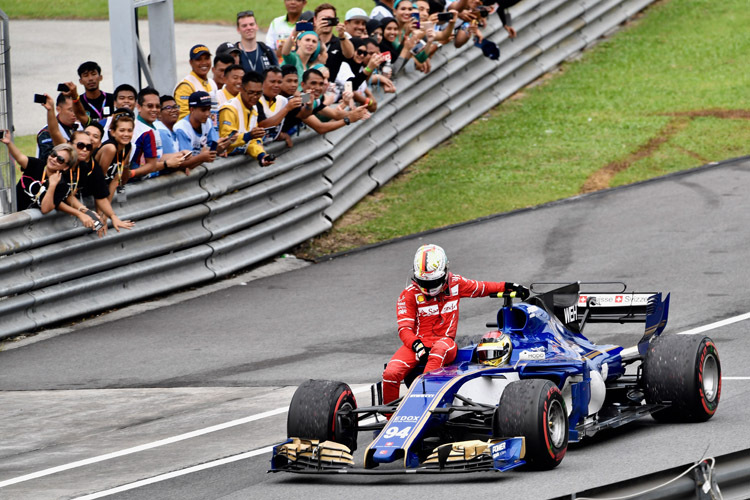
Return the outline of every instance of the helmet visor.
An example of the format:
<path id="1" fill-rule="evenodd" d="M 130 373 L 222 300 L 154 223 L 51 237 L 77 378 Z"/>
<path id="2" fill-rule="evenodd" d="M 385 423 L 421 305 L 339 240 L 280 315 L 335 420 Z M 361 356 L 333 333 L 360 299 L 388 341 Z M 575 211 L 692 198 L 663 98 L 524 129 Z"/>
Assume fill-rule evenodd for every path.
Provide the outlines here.
<path id="1" fill-rule="evenodd" d="M 415 277 L 413 278 L 415 282 L 420 288 L 425 293 L 429 295 L 434 295 L 440 292 L 443 288 L 446 282 L 447 274 L 446 274 L 439 278 L 428 280 Z"/>
<path id="2" fill-rule="evenodd" d="M 484 363 L 490 361 L 502 358 L 508 354 L 510 346 L 507 344 L 503 345 L 499 343 L 490 343 L 488 344 L 480 344 L 477 348 L 477 358 L 480 363 Z"/>

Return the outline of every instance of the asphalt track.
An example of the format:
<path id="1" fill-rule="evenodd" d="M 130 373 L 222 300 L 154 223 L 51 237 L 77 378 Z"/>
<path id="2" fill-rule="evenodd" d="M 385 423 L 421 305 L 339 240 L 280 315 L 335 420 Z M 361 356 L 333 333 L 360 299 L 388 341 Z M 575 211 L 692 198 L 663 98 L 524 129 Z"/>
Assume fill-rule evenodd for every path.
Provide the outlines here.
<path id="1" fill-rule="evenodd" d="M 433 241 L 447 248 L 454 271 L 472 278 L 520 281 L 624 281 L 635 291 L 669 291 L 672 295 L 668 335 L 750 312 L 747 298 L 750 161 L 745 159 L 623 188 L 585 196 L 385 244 L 278 275 L 258 279 L 178 303 L 90 327 L 81 324 L 74 332 L 0 353 L 0 421 L 4 422 L 0 464 L 0 498 L 75 498 L 153 477 L 161 480 L 114 494 L 110 498 L 327 498 L 442 497 L 458 491 L 463 495 L 512 495 L 525 498 L 550 498 L 750 447 L 745 423 L 750 383 L 748 321 L 743 320 L 707 331 L 718 345 L 725 377 L 719 411 L 709 423 L 694 425 L 663 425 L 644 418 L 621 431 L 605 433 L 571 449 L 560 467 L 553 471 L 447 476 L 315 477 L 266 474 L 269 456 L 265 448 L 285 437 L 285 410 L 295 386 L 309 377 L 344 380 L 358 389 L 378 379 L 384 363 L 398 345 L 395 327 L 395 299 L 407 280 L 412 254 L 419 244 Z M 481 333 L 499 304 L 489 298 L 463 301 L 459 335 Z M 587 333 L 596 342 L 632 345 L 641 334 L 634 325 L 622 330 L 591 325 Z M 67 469 L 8 484 L 27 474 L 60 466 Z M 212 461 L 233 455 L 247 458 L 212 467 Z M 201 464 L 207 468 L 180 475 L 180 471 Z M 124 455 L 105 455 L 142 446 Z"/>

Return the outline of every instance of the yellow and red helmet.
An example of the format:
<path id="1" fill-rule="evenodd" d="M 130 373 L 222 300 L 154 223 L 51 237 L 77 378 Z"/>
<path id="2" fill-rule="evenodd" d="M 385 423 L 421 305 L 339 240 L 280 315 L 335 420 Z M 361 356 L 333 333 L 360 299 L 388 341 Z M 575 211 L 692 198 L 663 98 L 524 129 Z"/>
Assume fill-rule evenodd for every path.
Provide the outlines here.
<path id="1" fill-rule="evenodd" d="M 477 348 L 477 358 L 479 362 L 486 365 L 498 367 L 507 364 L 510 358 L 512 351 L 512 343 L 508 334 L 497 331 L 486 333 L 481 339 Z"/>
<path id="2" fill-rule="evenodd" d="M 432 296 L 436 296 L 446 288 L 448 281 L 448 260 L 445 252 L 439 245 L 429 244 L 420 247 L 416 253 L 414 259 L 414 268 L 413 281 L 425 295 Z"/>

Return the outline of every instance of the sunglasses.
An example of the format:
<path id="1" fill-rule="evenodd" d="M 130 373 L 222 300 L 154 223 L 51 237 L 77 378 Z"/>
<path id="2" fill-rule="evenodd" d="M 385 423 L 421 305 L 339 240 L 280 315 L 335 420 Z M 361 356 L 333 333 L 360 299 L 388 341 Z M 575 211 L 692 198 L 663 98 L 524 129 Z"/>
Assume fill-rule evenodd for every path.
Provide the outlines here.
<path id="1" fill-rule="evenodd" d="M 179 110 L 179 105 L 167 105 L 169 106 L 164 106 L 160 109 L 163 111 L 170 111 Z"/>
<path id="2" fill-rule="evenodd" d="M 356 53 L 361 56 L 365 56 L 369 53 L 367 51 L 359 50 L 357 50 Z"/>
<path id="3" fill-rule="evenodd" d="M 91 151 L 93 150 L 93 144 L 90 143 L 88 144 L 81 142 L 77 142 L 76 144 L 76 148 L 80 150 L 84 150 Z"/>
<path id="4" fill-rule="evenodd" d="M 252 10 L 248 10 L 246 11 L 242 11 L 237 13 L 237 19 L 239 19 L 243 17 L 247 17 L 252 16 L 254 17 L 254 13 Z"/>
<path id="5" fill-rule="evenodd" d="M 53 152 L 48 156 L 52 159 L 56 160 L 58 163 L 63 164 L 67 164 L 67 159 L 58 154 L 58 153 Z"/>

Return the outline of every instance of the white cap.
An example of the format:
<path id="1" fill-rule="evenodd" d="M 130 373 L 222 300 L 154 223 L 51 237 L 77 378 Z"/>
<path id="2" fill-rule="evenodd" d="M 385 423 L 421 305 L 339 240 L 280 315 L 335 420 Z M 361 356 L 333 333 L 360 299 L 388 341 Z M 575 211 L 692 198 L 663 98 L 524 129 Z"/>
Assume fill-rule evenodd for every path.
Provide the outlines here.
<path id="1" fill-rule="evenodd" d="M 348 21 L 356 19 L 367 21 L 369 20 L 369 17 L 365 11 L 362 8 L 356 7 L 347 11 L 345 17 L 345 21 Z"/>

